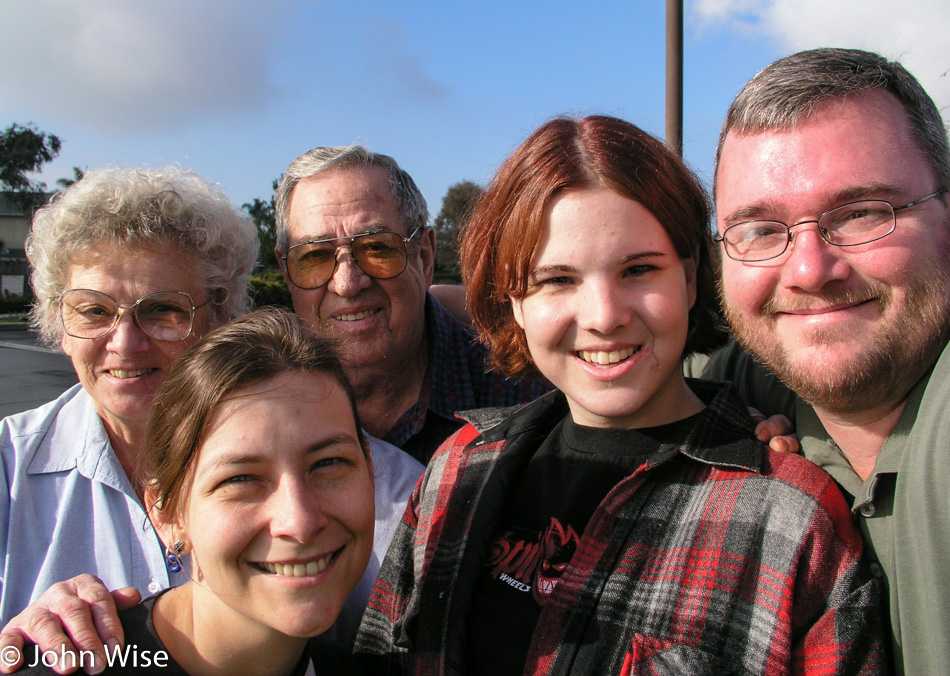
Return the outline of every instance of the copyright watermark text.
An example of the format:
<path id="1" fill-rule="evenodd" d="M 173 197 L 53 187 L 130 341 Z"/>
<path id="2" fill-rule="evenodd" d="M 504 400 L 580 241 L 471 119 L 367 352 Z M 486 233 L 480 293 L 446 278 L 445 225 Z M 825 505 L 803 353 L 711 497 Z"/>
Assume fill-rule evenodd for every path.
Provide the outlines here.
<path id="1" fill-rule="evenodd" d="M 13 646 L 9 646 L 0 650 L 0 662 L 7 666 L 11 666 L 17 663 L 20 659 L 20 650 Z"/>
<path id="2" fill-rule="evenodd" d="M 41 651 L 37 645 L 27 647 L 24 656 L 26 668 L 38 666 L 68 668 L 79 668 L 85 670 L 95 666 L 95 655 L 87 650 L 76 652 L 68 651 L 64 646 L 58 651 L 53 650 Z M 137 645 L 128 645 L 123 648 L 117 646 L 111 649 L 106 648 L 106 663 L 109 668 L 135 668 L 164 667 L 168 666 L 169 658 L 167 651 L 140 650 Z M 0 650 L 0 662 L 8 666 L 16 664 L 21 658 L 21 651 L 13 646 L 8 646 Z"/>

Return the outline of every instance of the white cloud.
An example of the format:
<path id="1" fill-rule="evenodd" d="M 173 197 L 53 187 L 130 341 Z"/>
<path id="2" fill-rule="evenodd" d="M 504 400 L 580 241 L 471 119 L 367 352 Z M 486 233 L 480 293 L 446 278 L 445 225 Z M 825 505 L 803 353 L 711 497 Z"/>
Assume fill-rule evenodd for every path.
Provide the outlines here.
<path id="1" fill-rule="evenodd" d="M 691 6 L 699 20 L 712 26 L 744 32 L 751 31 L 768 36 L 779 49 L 789 53 L 815 47 L 844 47 L 868 49 L 900 61 L 916 76 L 944 113 L 945 119 L 950 117 L 950 52 L 946 47 L 950 30 L 950 4 L 945 0 L 777 0 L 696 0 Z"/>
<path id="2" fill-rule="evenodd" d="M 438 103 L 446 99 L 449 94 L 449 88 L 429 75 L 425 65 L 412 51 L 406 31 L 400 23 L 368 19 L 362 32 L 362 36 L 372 65 L 371 73 L 374 80 L 389 96 L 403 100 L 420 100 L 430 103 Z"/>
<path id="3" fill-rule="evenodd" d="M 157 3 L 144 0 L 4 0 L 0 5 L 0 25 L 4 25 L 4 38 L 0 42 L 0 61 L 8 65 L 0 71 L 0 116 L 28 115 L 55 121 L 63 120 L 115 131 L 180 128 L 196 117 L 258 109 L 265 105 L 270 94 L 266 59 L 280 24 L 280 4 L 261 0 L 163 0 Z"/>

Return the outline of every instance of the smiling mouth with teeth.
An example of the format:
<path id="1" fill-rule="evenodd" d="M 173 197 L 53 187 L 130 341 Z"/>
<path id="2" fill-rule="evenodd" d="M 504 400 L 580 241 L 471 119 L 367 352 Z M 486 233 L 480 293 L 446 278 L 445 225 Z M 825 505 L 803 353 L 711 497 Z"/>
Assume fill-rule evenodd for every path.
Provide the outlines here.
<path id="1" fill-rule="evenodd" d="M 634 354 L 639 351 L 640 347 L 629 347 L 621 350 L 608 352 L 604 351 L 586 351 L 582 350 L 577 353 L 580 358 L 588 363 L 596 365 L 610 365 L 618 363 L 630 357 Z"/>
<path id="2" fill-rule="evenodd" d="M 315 575 L 325 570 L 335 555 L 335 553 L 323 558 L 307 562 L 308 563 L 286 564 L 263 562 L 253 564 L 257 567 L 271 574 L 286 577 L 303 577 Z"/>
<path id="3" fill-rule="evenodd" d="M 368 317 L 379 311 L 376 310 L 367 310 L 356 313 L 342 314 L 332 317 L 338 321 L 357 321 Z"/>
<path id="4" fill-rule="evenodd" d="M 151 372 L 157 369 L 149 368 L 144 369 L 130 370 L 113 369 L 108 371 L 111 376 L 121 379 L 134 378 Z"/>

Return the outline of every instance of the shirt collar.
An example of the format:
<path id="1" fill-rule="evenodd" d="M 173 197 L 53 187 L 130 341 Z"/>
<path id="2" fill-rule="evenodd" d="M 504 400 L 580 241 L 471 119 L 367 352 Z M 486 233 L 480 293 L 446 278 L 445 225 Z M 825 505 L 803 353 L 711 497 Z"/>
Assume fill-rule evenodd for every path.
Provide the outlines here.
<path id="1" fill-rule="evenodd" d="M 764 446 L 754 438 L 754 425 L 744 404 L 731 384 L 691 379 L 687 379 L 688 385 L 707 406 L 695 418 L 694 426 L 680 445 L 665 444 L 647 461 L 650 466 L 662 463 L 679 453 L 701 463 L 727 468 L 761 472 L 763 462 Z M 467 413 L 465 417 L 482 429 L 498 420 L 498 425 L 484 431 L 481 442 L 490 442 L 539 429 L 544 433 L 552 427 L 553 421 L 570 413 L 564 394 L 554 391 L 519 409 L 506 409 Z"/>
<path id="2" fill-rule="evenodd" d="M 41 474 L 70 471 L 74 469 L 87 478 L 96 480 L 125 492 L 131 492 L 131 483 L 114 454 L 103 424 L 88 393 L 77 384 L 56 402 L 66 399 L 55 413 L 51 411 L 46 434 L 29 465 L 27 474 Z M 74 390 L 72 396 L 67 397 Z"/>
<path id="3" fill-rule="evenodd" d="M 877 488 L 883 484 L 878 480 L 883 475 L 897 475 L 906 441 L 916 420 L 921 402 L 933 372 L 932 368 L 911 390 L 906 399 L 904 408 L 894 429 L 888 436 L 871 473 L 865 481 L 854 471 L 850 463 L 824 427 L 815 409 L 799 398 L 796 398 L 796 425 L 804 456 L 823 469 L 853 498 L 852 511 L 856 512 L 865 505 L 874 501 Z"/>

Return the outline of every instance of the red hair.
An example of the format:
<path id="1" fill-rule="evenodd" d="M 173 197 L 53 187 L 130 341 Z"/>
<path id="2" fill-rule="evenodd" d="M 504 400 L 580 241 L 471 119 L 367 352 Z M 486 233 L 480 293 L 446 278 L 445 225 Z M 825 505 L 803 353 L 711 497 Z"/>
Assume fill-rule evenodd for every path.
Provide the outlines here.
<path id="1" fill-rule="evenodd" d="M 709 199 L 694 174 L 657 139 L 626 121 L 606 116 L 592 116 L 577 120 L 560 117 L 541 125 L 502 165 L 479 200 L 461 237 L 460 254 L 468 307 L 481 339 L 490 347 L 493 368 L 518 379 L 539 374 L 530 356 L 522 329 L 515 323 L 509 299 L 524 297 L 533 254 L 542 235 L 546 210 L 553 197 L 565 191 L 603 186 L 645 206 L 663 226 L 680 258 L 697 262 L 697 300 L 689 314 L 689 331 L 683 356 L 695 352 L 707 353 L 725 343 L 727 329 L 720 313 L 715 283 L 719 263 L 711 240 Z"/>

